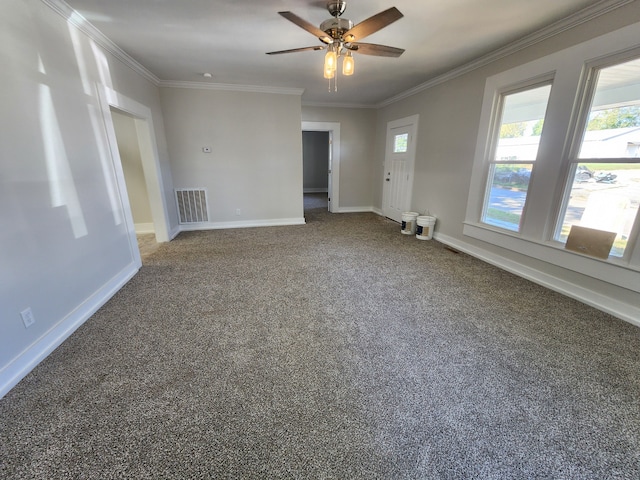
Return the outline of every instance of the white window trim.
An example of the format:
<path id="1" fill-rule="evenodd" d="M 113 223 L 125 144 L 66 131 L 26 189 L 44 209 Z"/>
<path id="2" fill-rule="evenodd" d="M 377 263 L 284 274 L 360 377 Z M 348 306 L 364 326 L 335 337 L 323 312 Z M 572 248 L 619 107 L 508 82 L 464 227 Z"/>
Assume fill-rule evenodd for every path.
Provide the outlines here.
<path id="1" fill-rule="evenodd" d="M 622 262 L 616 259 L 600 260 L 565 250 L 563 244 L 552 239 L 557 220 L 558 206 L 563 196 L 568 166 L 568 153 L 573 141 L 571 134 L 575 121 L 575 111 L 584 75 L 588 72 L 587 67 L 600 58 L 613 56 L 625 51 L 640 47 L 640 24 L 634 24 L 490 77 L 486 81 L 463 233 L 467 236 L 613 284 L 640 293 L 640 240 L 636 239 L 632 256 Z M 492 121 L 495 116 L 499 95 L 512 85 L 531 83 L 544 76 L 553 76 L 553 81 L 549 104 L 535 168 L 531 178 L 529 196 L 525 212 L 526 218 L 520 233 L 505 231 L 480 222 L 487 179 L 487 154 L 492 145 Z M 555 178 L 555 182 L 536 183 L 536 177 Z M 544 158 L 555 158 L 559 161 L 543 161 Z"/>

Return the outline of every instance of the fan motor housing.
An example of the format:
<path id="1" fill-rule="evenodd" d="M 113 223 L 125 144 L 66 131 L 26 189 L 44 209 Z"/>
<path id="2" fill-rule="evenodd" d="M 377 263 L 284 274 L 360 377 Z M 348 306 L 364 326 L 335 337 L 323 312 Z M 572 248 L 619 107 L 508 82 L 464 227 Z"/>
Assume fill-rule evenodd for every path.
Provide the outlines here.
<path id="1" fill-rule="evenodd" d="M 346 0 L 327 0 L 327 9 L 332 16 L 335 17 L 339 16 L 343 14 L 346 8 Z"/>
<path id="2" fill-rule="evenodd" d="M 340 40 L 343 34 L 349 30 L 353 27 L 353 22 L 345 18 L 335 17 L 325 21 L 320 25 L 320 29 L 327 33 L 335 40 Z"/>

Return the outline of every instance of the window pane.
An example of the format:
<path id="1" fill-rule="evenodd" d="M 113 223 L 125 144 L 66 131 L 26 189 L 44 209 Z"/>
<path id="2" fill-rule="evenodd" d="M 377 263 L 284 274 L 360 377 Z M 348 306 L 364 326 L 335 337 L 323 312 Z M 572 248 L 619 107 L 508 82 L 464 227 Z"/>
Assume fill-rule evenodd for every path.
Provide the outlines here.
<path id="1" fill-rule="evenodd" d="M 394 148 L 393 152 L 396 153 L 403 153 L 407 152 L 408 144 L 408 133 L 404 133 L 404 134 L 395 135 L 394 142 Z"/>
<path id="2" fill-rule="evenodd" d="M 508 94 L 503 97 L 503 105 L 500 123 L 499 137 L 494 156 L 494 161 L 535 161 L 537 153 L 549 96 L 551 89 L 551 84 L 512 94 Z"/>
<path id="3" fill-rule="evenodd" d="M 525 203 L 533 164 L 501 164 L 493 164 L 490 172 L 489 197 L 484 210 L 482 222 L 509 230 L 519 231 L 522 214 Z"/>
<path id="4" fill-rule="evenodd" d="M 579 158 L 640 158 L 640 58 L 632 61 L 602 69 L 599 73 L 594 96 L 580 151 Z"/>
<path id="5" fill-rule="evenodd" d="M 640 164 L 594 164 L 580 163 L 577 167 L 567 207 L 565 211 L 561 229 L 556 239 L 565 243 L 572 224 L 575 225 L 617 233 L 610 255 L 619 257 L 623 255 L 637 214 L 640 201 Z"/>
<path id="6" fill-rule="evenodd" d="M 490 159 L 491 163 L 481 219 L 483 223 L 519 233 L 533 166 L 536 159 L 549 97 L 552 85 L 548 84 L 513 93 L 504 94 L 501 99 L 501 110 L 496 120 L 498 129 L 497 142 L 493 146 L 494 157 Z"/>

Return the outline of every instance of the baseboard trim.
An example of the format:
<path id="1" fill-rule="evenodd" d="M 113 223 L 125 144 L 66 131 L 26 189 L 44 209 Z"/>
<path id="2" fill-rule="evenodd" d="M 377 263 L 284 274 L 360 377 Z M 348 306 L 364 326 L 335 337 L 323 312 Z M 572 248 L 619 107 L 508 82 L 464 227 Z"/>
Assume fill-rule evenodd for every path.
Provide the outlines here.
<path id="1" fill-rule="evenodd" d="M 328 188 L 324 187 L 326 188 L 303 188 L 303 193 L 328 193 Z"/>
<path id="2" fill-rule="evenodd" d="M 170 230 L 169 239 L 170 241 L 174 239 L 181 231 L 180 227 L 179 225 Z"/>
<path id="3" fill-rule="evenodd" d="M 375 213 L 374 208 L 374 207 L 369 206 L 367 207 L 339 207 L 332 213 Z"/>
<path id="4" fill-rule="evenodd" d="M 539 270 L 531 268 L 505 258 L 438 232 L 434 232 L 434 239 L 453 248 L 514 274 L 562 294 L 605 312 L 632 324 L 640 327 L 640 307 L 618 301 L 597 292 L 548 274 Z"/>
<path id="5" fill-rule="evenodd" d="M 136 223 L 134 226 L 136 235 L 137 234 L 144 234 L 155 233 L 155 227 L 153 223 Z"/>
<path id="6" fill-rule="evenodd" d="M 131 263 L 117 275 L 84 301 L 77 308 L 24 351 L 0 371 L 0 399 L 5 395 L 26 376 L 43 360 L 54 350 L 68 338 L 138 272 L 138 267 Z"/>
<path id="7" fill-rule="evenodd" d="M 187 231 L 208 230 L 223 229 L 246 228 L 260 227 L 281 226 L 303 225 L 306 224 L 304 217 L 300 218 L 289 218 L 277 219 L 255 220 L 228 222 L 209 222 L 186 225 L 180 225 L 180 231 Z"/>

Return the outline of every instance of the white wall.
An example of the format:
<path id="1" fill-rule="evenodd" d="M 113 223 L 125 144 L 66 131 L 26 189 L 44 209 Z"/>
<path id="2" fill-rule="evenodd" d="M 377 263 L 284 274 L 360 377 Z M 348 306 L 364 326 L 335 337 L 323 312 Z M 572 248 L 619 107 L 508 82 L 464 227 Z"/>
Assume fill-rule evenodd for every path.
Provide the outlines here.
<path id="1" fill-rule="evenodd" d="M 376 110 L 361 108 L 347 108 L 302 106 L 302 120 L 312 122 L 331 122 L 340 124 L 340 135 L 341 143 L 340 147 L 341 157 L 339 161 L 340 170 L 339 175 L 340 180 L 339 187 L 339 208 L 369 209 L 373 208 L 374 202 L 372 176 L 375 160 L 374 150 L 375 144 Z"/>
<path id="2" fill-rule="evenodd" d="M 118 149 L 125 179 L 129 201 L 136 230 L 148 229 L 148 224 L 153 232 L 153 221 L 143 168 L 141 155 L 134 118 L 112 109 L 111 113 L 117 140 Z"/>
<path id="3" fill-rule="evenodd" d="M 162 168 L 169 173 L 157 87 L 107 54 L 40 0 L 4 0 L 0 20 L 0 57 L 2 85 L 0 92 L 0 160 L 2 167 L 0 178 L 1 221 L 0 242 L 0 397 L 108 299 L 139 268 L 131 240 L 131 217 L 120 196 L 117 174 L 109 149 L 96 83 L 105 84 L 152 109 Z M 36 322 L 27 329 L 21 321 L 20 312 L 30 306 Z M 164 186 L 172 183 L 167 174 Z"/>
<path id="4" fill-rule="evenodd" d="M 552 263 L 538 260 L 462 235 L 466 211 L 485 83 L 488 77 L 632 23 L 640 18 L 640 2 L 634 2 L 612 12 L 470 72 L 445 81 L 379 109 L 376 127 L 376 154 L 373 181 L 374 205 L 381 207 L 386 126 L 389 121 L 415 114 L 420 115 L 413 195 L 411 209 L 427 210 L 437 217 L 436 238 L 521 275 L 609 311 L 631 321 L 640 321 L 640 294 L 558 267 Z"/>
<path id="5" fill-rule="evenodd" d="M 208 192 L 209 222 L 198 226 L 200 228 L 304 223 L 302 183 L 302 146 L 300 120 L 300 95 L 290 94 L 246 92 L 183 88 L 160 88 L 167 136 L 170 149 L 172 175 L 176 188 L 206 188 Z M 203 147 L 211 147 L 211 153 L 203 153 Z"/>

